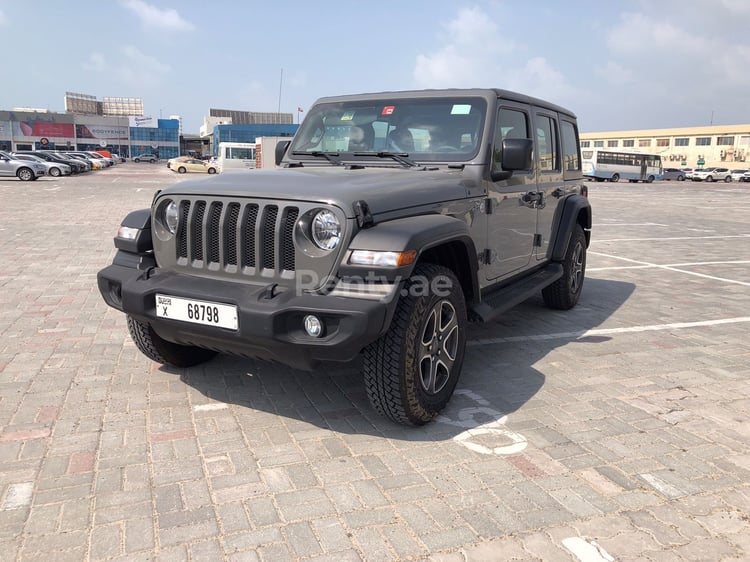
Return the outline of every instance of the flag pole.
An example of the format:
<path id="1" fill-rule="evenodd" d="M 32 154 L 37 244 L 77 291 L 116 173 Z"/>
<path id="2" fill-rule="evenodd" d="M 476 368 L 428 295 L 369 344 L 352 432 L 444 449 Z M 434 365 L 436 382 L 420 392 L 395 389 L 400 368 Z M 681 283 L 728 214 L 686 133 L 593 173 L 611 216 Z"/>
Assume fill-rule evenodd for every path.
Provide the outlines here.
<path id="1" fill-rule="evenodd" d="M 278 101 L 277 122 L 281 123 L 280 122 L 280 114 L 282 90 L 283 76 L 283 68 L 281 68 L 280 74 L 279 95 Z"/>

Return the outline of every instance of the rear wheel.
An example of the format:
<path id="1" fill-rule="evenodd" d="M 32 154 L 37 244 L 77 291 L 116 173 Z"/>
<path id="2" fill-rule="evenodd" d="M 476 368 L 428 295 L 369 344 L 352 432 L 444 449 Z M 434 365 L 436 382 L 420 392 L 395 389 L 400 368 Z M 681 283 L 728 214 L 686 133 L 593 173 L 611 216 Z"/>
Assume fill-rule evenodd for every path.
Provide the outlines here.
<path id="1" fill-rule="evenodd" d="M 610 181 L 613 182 L 619 182 L 620 177 L 619 174 L 615 173 L 616 174 L 613 174 Z"/>
<path id="2" fill-rule="evenodd" d="M 192 346 L 184 346 L 167 341 L 158 336 L 150 325 L 127 315 L 127 323 L 130 334 L 137 348 L 145 355 L 154 361 L 179 367 L 190 367 L 212 359 L 216 354 L 216 352 Z"/>
<path id="3" fill-rule="evenodd" d="M 575 306 L 579 299 L 585 275 L 586 257 L 586 238 L 582 227 L 577 223 L 570 238 L 563 262 L 563 273 L 562 277 L 547 287 L 543 289 L 542 293 L 544 301 L 549 307 L 562 310 L 567 310 Z"/>
<path id="4" fill-rule="evenodd" d="M 17 170 L 16 175 L 20 181 L 30 181 L 36 178 L 34 173 L 31 169 L 26 167 L 22 167 Z"/>
<path id="5" fill-rule="evenodd" d="M 422 425 L 430 421 L 445 407 L 453 393 L 461 371 L 465 350 L 467 325 L 466 306 L 461 285 L 452 270 L 432 264 L 419 264 L 405 285 L 388 332 L 379 339 L 365 348 L 363 374 L 368 398 L 376 411 L 396 422 L 409 425 Z"/>
<path id="6" fill-rule="evenodd" d="M 711 175 L 707 176 L 706 181 L 709 182 L 713 182 L 714 180 L 713 176 L 709 176 Z"/>
<path id="7" fill-rule="evenodd" d="M 727 183 L 731 182 L 732 180 L 732 179 L 731 175 L 727 175 L 729 176 L 726 176 L 724 181 Z"/>
<path id="8" fill-rule="evenodd" d="M 649 175 L 646 181 L 648 183 L 652 183 L 655 179 L 656 178 L 652 175 Z"/>

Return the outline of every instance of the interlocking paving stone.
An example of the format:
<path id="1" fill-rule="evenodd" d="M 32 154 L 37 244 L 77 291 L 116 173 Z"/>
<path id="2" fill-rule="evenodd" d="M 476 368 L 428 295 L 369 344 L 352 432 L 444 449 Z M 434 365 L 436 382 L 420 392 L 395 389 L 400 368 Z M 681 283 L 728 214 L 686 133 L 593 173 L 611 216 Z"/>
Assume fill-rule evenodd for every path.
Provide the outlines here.
<path id="1" fill-rule="evenodd" d="M 464 370 L 456 395 L 437 422 L 421 428 L 403 428 L 377 416 L 369 407 L 358 372 L 359 364 L 323 366 L 311 374 L 251 360 L 223 356 L 193 369 L 166 369 L 141 356 L 128 336 L 124 316 L 104 306 L 95 285 L 96 272 L 113 259 L 112 234 L 121 216 L 149 205 L 153 190 L 181 179 L 164 168 L 127 167 L 74 178 L 41 180 L 32 186 L 0 180 L 0 259 L 0 447 L 0 553 L 14 560 L 341 560 L 485 560 L 497 557 L 551 561 L 571 559 L 561 542 L 571 536 L 598 543 L 617 560 L 743 560 L 750 557 L 750 449 L 746 416 L 750 406 L 750 344 L 746 338 L 749 286 L 696 276 L 690 272 L 750 283 L 747 265 L 721 262 L 750 261 L 749 228 L 741 207 L 750 207 L 750 192 L 742 185 L 590 184 L 595 222 L 586 283 L 579 307 L 565 313 L 546 310 L 538 295 L 490 324 L 471 326 Z M 476 421 L 522 435 L 525 448 L 511 456 L 483 454 L 460 440 L 465 427 L 455 423 L 481 407 Z M 472 437 L 490 449 L 507 443 L 507 432 Z M 696 262 L 670 269 L 633 266 L 628 260 L 657 264 Z M 743 238 L 707 238 L 699 231 L 708 225 L 714 236 L 736 235 Z M 29 205 L 36 210 L 33 228 L 24 217 Z"/>

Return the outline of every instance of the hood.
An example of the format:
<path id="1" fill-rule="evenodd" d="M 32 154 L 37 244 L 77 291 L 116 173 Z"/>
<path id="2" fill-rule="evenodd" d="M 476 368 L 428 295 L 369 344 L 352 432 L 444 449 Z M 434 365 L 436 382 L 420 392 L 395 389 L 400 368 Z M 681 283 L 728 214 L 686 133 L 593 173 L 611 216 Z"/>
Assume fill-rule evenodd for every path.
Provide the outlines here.
<path id="1" fill-rule="evenodd" d="M 435 170 L 425 170 L 421 168 L 395 168 L 373 167 L 349 169 L 344 167 L 332 166 L 227 172 L 209 178 L 183 181 L 163 190 L 161 195 L 172 194 L 196 195 L 211 194 L 226 196 L 314 202 L 335 205 L 342 209 L 350 218 L 354 216 L 352 205 L 357 199 L 366 201 L 373 215 L 406 208 L 467 198 L 468 189 L 476 186 L 476 180 L 469 179 L 463 170 L 442 168 Z"/>

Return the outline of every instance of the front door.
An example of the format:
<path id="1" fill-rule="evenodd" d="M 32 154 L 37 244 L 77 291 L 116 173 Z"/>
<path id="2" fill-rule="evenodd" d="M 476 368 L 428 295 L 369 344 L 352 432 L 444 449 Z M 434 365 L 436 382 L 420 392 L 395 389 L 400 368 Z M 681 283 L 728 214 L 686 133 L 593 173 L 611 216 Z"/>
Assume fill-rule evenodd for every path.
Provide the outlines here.
<path id="1" fill-rule="evenodd" d="M 489 255 L 485 255 L 485 271 L 487 280 L 496 280 L 509 277 L 527 267 L 531 260 L 533 249 L 537 212 L 535 205 L 528 200 L 528 194 L 535 191 L 536 178 L 533 168 L 525 171 L 515 171 L 509 178 L 489 184 L 487 207 L 487 230 Z M 501 101 L 497 118 L 493 150 L 493 169 L 501 171 L 502 141 L 506 138 L 531 138 L 531 117 L 527 106 Z"/>

